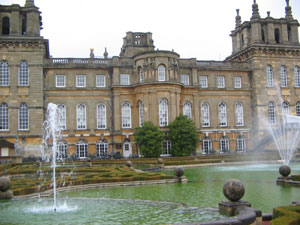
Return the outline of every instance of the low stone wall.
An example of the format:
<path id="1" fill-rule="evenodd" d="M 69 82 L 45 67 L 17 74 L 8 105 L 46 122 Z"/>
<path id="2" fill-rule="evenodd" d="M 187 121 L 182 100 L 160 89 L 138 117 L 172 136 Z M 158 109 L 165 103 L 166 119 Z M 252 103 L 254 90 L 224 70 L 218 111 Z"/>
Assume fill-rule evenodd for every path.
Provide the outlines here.
<path id="1" fill-rule="evenodd" d="M 294 181 L 290 179 L 292 178 L 288 177 L 278 177 L 276 181 L 277 184 L 282 184 L 287 185 L 296 186 L 300 187 L 300 182 L 298 181 Z"/>

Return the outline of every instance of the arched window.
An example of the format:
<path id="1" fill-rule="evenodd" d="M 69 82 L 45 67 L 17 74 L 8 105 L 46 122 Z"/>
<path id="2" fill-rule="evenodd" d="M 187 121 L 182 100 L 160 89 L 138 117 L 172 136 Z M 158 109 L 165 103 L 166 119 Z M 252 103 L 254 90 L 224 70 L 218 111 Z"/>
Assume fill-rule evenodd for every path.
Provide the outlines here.
<path id="1" fill-rule="evenodd" d="M 187 116 L 189 119 L 192 119 L 192 104 L 189 102 L 185 102 L 183 108 L 183 115 Z"/>
<path id="2" fill-rule="evenodd" d="M 165 99 L 161 99 L 159 105 L 159 122 L 160 126 L 164 126 L 163 127 L 168 125 L 168 101 Z"/>
<path id="3" fill-rule="evenodd" d="M 9 129 L 9 111 L 7 103 L 1 103 L 0 106 L 0 131 L 10 130 Z"/>
<path id="4" fill-rule="evenodd" d="M 139 77 L 140 83 L 143 83 L 144 81 L 144 75 L 143 68 L 141 67 L 139 67 Z"/>
<path id="5" fill-rule="evenodd" d="M 9 81 L 9 66 L 7 61 L 1 61 L 0 76 L 0 86 L 8 86 L 10 82 Z"/>
<path id="6" fill-rule="evenodd" d="M 80 159 L 80 158 L 84 158 L 88 157 L 88 145 L 87 141 L 84 140 L 80 140 L 76 145 L 76 157 Z"/>
<path id="7" fill-rule="evenodd" d="M 9 17 L 4 17 L 2 20 L 2 35 L 9 35 L 10 33 L 10 21 Z"/>
<path id="8" fill-rule="evenodd" d="M 19 124 L 19 130 L 28 130 L 29 128 L 29 116 L 28 107 L 26 103 L 21 103 L 19 107 L 18 119 L 19 123 L 18 126 Z"/>
<path id="9" fill-rule="evenodd" d="M 139 110 L 139 123 L 140 127 L 142 127 L 144 123 L 144 117 L 143 113 L 144 115 L 143 102 L 141 100 L 138 102 Z"/>
<path id="10" fill-rule="evenodd" d="M 106 105 L 104 104 L 99 104 L 97 107 L 97 129 L 106 129 Z"/>
<path id="11" fill-rule="evenodd" d="M 203 103 L 201 106 L 201 111 L 202 123 L 202 127 L 210 127 L 210 117 L 209 104 L 207 103 Z"/>
<path id="12" fill-rule="evenodd" d="M 19 86 L 28 86 L 29 84 L 29 78 L 28 65 L 27 61 L 21 61 L 19 67 L 19 71 L 18 82 Z"/>
<path id="13" fill-rule="evenodd" d="M 166 79 L 165 74 L 166 70 L 164 65 L 159 65 L 158 68 L 158 81 L 165 81 Z"/>
<path id="14" fill-rule="evenodd" d="M 206 137 L 202 139 L 202 154 L 208 154 L 212 153 L 212 143 L 210 138 L 208 137 Z"/>
<path id="15" fill-rule="evenodd" d="M 245 152 L 246 150 L 246 140 L 244 136 L 240 135 L 237 137 L 236 144 L 236 151 L 239 152 Z"/>
<path id="16" fill-rule="evenodd" d="M 281 85 L 281 87 L 287 87 L 287 71 L 285 66 L 281 66 L 280 71 Z"/>
<path id="17" fill-rule="evenodd" d="M 81 104 L 77 105 L 77 129 L 86 129 L 86 106 L 84 104 Z"/>
<path id="18" fill-rule="evenodd" d="M 268 108 L 268 112 L 269 122 L 272 126 L 273 125 L 276 123 L 275 112 L 275 103 L 271 101 L 270 103 L 269 101 Z"/>
<path id="19" fill-rule="evenodd" d="M 300 87 L 300 70 L 298 66 L 295 66 L 294 71 L 294 77 L 295 83 L 295 87 Z"/>
<path id="20" fill-rule="evenodd" d="M 127 102 L 125 102 L 122 106 L 122 128 L 131 128 L 131 107 L 129 103 Z"/>
<path id="21" fill-rule="evenodd" d="M 299 100 L 296 104 L 296 115 L 299 116 L 300 116 L 300 102 Z"/>
<path id="22" fill-rule="evenodd" d="M 243 108 L 243 104 L 241 103 L 236 103 L 235 111 L 236 113 L 236 126 L 244 126 L 244 121 Z"/>
<path id="23" fill-rule="evenodd" d="M 97 158 L 103 159 L 107 159 L 108 157 L 108 143 L 104 141 L 100 141 L 102 142 L 97 142 L 96 147 L 97 154 Z"/>
<path id="24" fill-rule="evenodd" d="M 275 42 L 278 44 L 280 43 L 280 31 L 277 27 L 274 31 Z"/>
<path id="25" fill-rule="evenodd" d="M 220 103 L 218 107 L 219 115 L 219 123 L 220 127 L 224 127 L 227 126 L 227 117 L 226 104 L 222 102 L 223 103 Z"/>
<path id="26" fill-rule="evenodd" d="M 288 115 L 289 113 L 289 103 L 286 101 L 284 101 L 282 105 L 282 111 L 283 115 Z"/>
<path id="27" fill-rule="evenodd" d="M 63 160 L 67 158 L 68 156 L 68 144 L 67 144 L 63 142 L 58 142 L 57 146 L 56 157 L 59 160 Z"/>
<path id="28" fill-rule="evenodd" d="M 268 65 L 266 69 L 267 75 L 266 73 L 267 77 L 267 87 L 273 87 L 273 71 L 272 66 Z"/>
<path id="29" fill-rule="evenodd" d="M 66 128 L 66 109 L 65 105 L 61 104 L 59 105 L 58 106 L 58 120 L 59 126 L 61 130 L 65 130 Z"/>
<path id="30" fill-rule="evenodd" d="M 228 137 L 224 136 L 222 137 L 221 137 L 220 141 L 219 145 L 220 143 L 220 153 L 228 153 L 229 151 L 229 141 Z"/>

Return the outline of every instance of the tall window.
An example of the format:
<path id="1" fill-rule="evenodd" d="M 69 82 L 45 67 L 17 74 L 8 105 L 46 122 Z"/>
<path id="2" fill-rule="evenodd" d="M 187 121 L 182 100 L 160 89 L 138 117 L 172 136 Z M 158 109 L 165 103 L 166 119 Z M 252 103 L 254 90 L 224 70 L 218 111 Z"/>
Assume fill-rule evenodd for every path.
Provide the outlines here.
<path id="1" fill-rule="evenodd" d="M 246 150 L 246 140 L 244 136 L 240 135 L 237 137 L 236 144 L 236 151 L 239 152 L 245 152 Z"/>
<path id="2" fill-rule="evenodd" d="M 4 17 L 2 20 L 2 35 L 9 35 L 10 33 L 10 21 L 9 17 Z"/>
<path id="3" fill-rule="evenodd" d="M 29 128 L 29 116 L 28 107 L 26 103 L 21 103 L 19 107 L 19 111 L 18 115 L 19 119 L 19 130 L 28 130 Z"/>
<path id="4" fill-rule="evenodd" d="M 129 74 L 121 74 L 120 77 L 120 85 L 130 85 L 130 78 Z"/>
<path id="5" fill-rule="evenodd" d="M 81 104 L 77 105 L 77 129 L 86 129 L 86 106 L 84 104 Z"/>
<path id="6" fill-rule="evenodd" d="M 61 130 L 65 130 L 66 128 L 66 109 L 65 105 L 61 104 L 59 105 L 58 106 L 58 120 L 59 126 Z"/>
<path id="7" fill-rule="evenodd" d="M 168 101 L 165 99 L 161 99 L 159 105 L 159 118 L 160 126 L 164 126 L 163 127 L 168 125 Z"/>
<path id="8" fill-rule="evenodd" d="M 106 86 L 106 82 L 105 75 L 96 75 L 96 87 L 105 87 Z"/>
<path id="9" fill-rule="evenodd" d="M 159 65 L 158 68 L 158 81 L 165 81 L 166 79 L 165 74 L 166 70 L 164 65 Z"/>
<path id="10" fill-rule="evenodd" d="M 129 103 L 127 102 L 125 102 L 122 106 L 122 128 L 131 128 L 131 107 Z"/>
<path id="11" fill-rule="evenodd" d="M 208 154 L 212 153 L 212 143 L 210 138 L 208 137 L 206 137 L 202 139 L 202 154 Z"/>
<path id="12" fill-rule="evenodd" d="M 224 136 L 220 139 L 220 153 L 225 153 L 229 152 L 229 141 L 228 137 Z"/>
<path id="13" fill-rule="evenodd" d="M 60 141 L 57 145 L 57 147 L 56 158 L 60 160 L 66 159 L 68 156 L 68 144 L 61 142 Z"/>
<path id="14" fill-rule="evenodd" d="M 19 86 L 28 86 L 29 84 L 29 76 L 28 65 L 27 61 L 21 61 L 19 66 L 18 83 Z"/>
<path id="15" fill-rule="evenodd" d="M 294 77 L 295 83 L 295 87 L 300 87 L 300 70 L 298 66 L 295 66 L 294 71 Z"/>
<path id="16" fill-rule="evenodd" d="M 170 156 L 171 154 L 171 142 L 168 140 L 164 140 L 163 143 L 162 150 L 162 154 L 160 155 L 165 156 Z"/>
<path id="17" fill-rule="evenodd" d="M 277 27 L 274 31 L 275 42 L 278 44 L 280 43 L 280 31 Z"/>
<path id="18" fill-rule="evenodd" d="M 66 79 L 65 75 L 56 75 L 56 87 L 66 87 Z"/>
<path id="19" fill-rule="evenodd" d="M 141 67 L 139 67 L 139 79 L 140 83 L 143 83 L 144 81 L 144 75 L 143 68 Z"/>
<path id="20" fill-rule="evenodd" d="M 244 118 L 243 111 L 243 107 L 242 103 L 236 103 L 235 112 L 236 110 L 236 126 L 243 126 L 244 124 Z"/>
<path id="21" fill-rule="evenodd" d="M 225 77 L 223 76 L 218 76 L 217 79 L 217 87 L 220 88 L 225 88 Z"/>
<path id="22" fill-rule="evenodd" d="M 0 131 L 10 130 L 9 129 L 9 112 L 7 103 L 1 103 L 0 106 Z"/>
<path id="23" fill-rule="evenodd" d="M 299 100 L 296 104 L 296 115 L 299 116 L 300 116 L 300 102 Z"/>
<path id="24" fill-rule="evenodd" d="M 189 102 L 185 102 L 183 108 L 183 115 L 187 116 L 189 119 L 192 119 L 192 104 Z"/>
<path id="25" fill-rule="evenodd" d="M 103 142 L 99 142 L 96 144 L 97 158 L 104 159 L 108 158 L 108 143 Z"/>
<path id="26" fill-rule="evenodd" d="M 106 105 L 104 104 L 99 104 L 97 107 L 97 129 L 106 129 Z"/>
<path id="27" fill-rule="evenodd" d="M 283 115 L 288 115 L 289 113 L 289 103 L 285 101 L 284 101 L 282 105 L 282 111 Z"/>
<path id="28" fill-rule="evenodd" d="M 237 76 L 235 76 L 234 79 L 234 88 L 241 88 L 241 77 Z"/>
<path id="29" fill-rule="evenodd" d="M 275 103 L 273 102 L 269 102 L 268 107 L 268 112 L 269 122 L 272 126 L 273 125 L 276 123 L 275 114 Z"/>
<path id="30" fill-rule="evenodd" d="M 80 142 L 82 143 L 77 143 L 76 146 L 76 154 L 77 158 L 84 158 L 88 157 L 88 144 L 85 142 Z"/>
<path id="31" fill-rule="evenodd" d="M 200 76 L 199 79 L 200 83 L 200 87 L 203 88 L 208 88 L 208 80 L 207 76 Z"/>
<path id="32" fill-rule="evenodd" d="M 0 86 L 8 86 L 9 84 L 9 66 L 7 61 L 1 61 L 0 76 Z"/>
<path id="33" fill-rule="evenodd" d="M 268 65 L 266 69 L 267 81 L 267 87 L 273 87 L 273 71 L 272 66 Z"/>
<path id="34" fill-rule="evenodd" d="M 203 103 L 201 106 L 201 111 L 202 123 L 202 127 L 210 127 L 210 117 L 209 104 L 207 103 Z"/>
<path id="35" fill-rule="evenodd" d="M 183 83 L 185 85 L 189 85 L 189 75 L 181 75 L 181 83 Z"/>
<path id="36" fill-rule="evenodd" d="M 220 127 L 224 127 L 227 126 L 227 117 L 226 104 L 222 102 L 223 103 L 220 103 L 218 107 L 219 117 L 219 123 Z"/>
<path id="37" fill-rule="evenodd" d="M 141 100 L 138 102 L 139 108 L 139 123 L 140 127 L 142 127 L 144 123 L 144 115 L 143 117 L 144 111 L 143 106 L 143 102 Z"/>
<path id="38" fill-rule="evenodd" d="M 281 85 L 281 87 L 287 87 L 287 71 L 285 66 L 281 66 L 280 71 Z"/>
<path id="39" fill-rule="evenodd" d="M 86 76 L 84 75 L 77 75 L 76 78 L 76 87 L 86 87 Z"/>

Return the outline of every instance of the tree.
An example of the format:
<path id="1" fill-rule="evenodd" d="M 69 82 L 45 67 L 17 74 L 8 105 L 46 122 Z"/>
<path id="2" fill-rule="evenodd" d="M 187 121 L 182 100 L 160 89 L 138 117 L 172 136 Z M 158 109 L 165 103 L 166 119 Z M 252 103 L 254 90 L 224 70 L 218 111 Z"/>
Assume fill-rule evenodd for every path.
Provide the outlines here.
<path id="1" fill-rule="evenodd" d="M 156 126 L 151 122 L 145 122 L 142 127 L 139 127 L 135 129 L 134 136 L 135 143 L 137 144 L 140 151 L 143 156 L 151 158 L 152 157 L 159 157 L 162 151 L 162 149 L 163 133 L 158 129 L 160 128 Z"/>
<path id="2" fill-rule="evenodd" d="M 174 156 L 188 156 L 196 152 L 197 144 L 199 140 L 199 137 L 195 126 L 192 120 L 187 117 L 188 116 L 180 115 L 173 122 L 169 124 L 169 132 L 168 137 L 171 142 L 171 155 Z"/>

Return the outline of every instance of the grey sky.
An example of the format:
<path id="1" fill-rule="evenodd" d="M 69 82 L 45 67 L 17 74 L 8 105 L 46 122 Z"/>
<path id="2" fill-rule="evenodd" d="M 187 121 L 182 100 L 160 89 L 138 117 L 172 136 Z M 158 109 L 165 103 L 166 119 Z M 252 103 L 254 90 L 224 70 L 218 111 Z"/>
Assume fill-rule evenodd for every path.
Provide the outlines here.
<path id="1" fill-rule="evenodd" d="M 94 48 L 95 56 L 102 56 L 106 46 L 108 50 L 109 56 L 119 55 L 123 39 L 127 31 L 140 32 L 152 32 L 155 47 L 162 50 L 174 50 L 183 58 L 196 58 L 200 60 L 222 60 L 231 53 L 231 39 L 229 35 L 235 24 L 236 9 L 239 8 L 242 21 L 249 20 L 251 16 L 253 0 L 153 0 L 149 1 L 139 0 L 35 0 L 36 6 L 40 8 L 43 18 L 43 26 L 42 35 L 50 41 L 50 54 L 54 57 L 89 57 L 89 49 Z M 275 18 L 285 17 L 286 0 L 257 0 L 261 17 L 266 18 L 267 11 L 271 11 L 271 16 Z M 299 0 L 290 0 L 294 18 L 300 20 L 300 7 Z M 1 0 L 1 4 L 5 5 L 16 4 L 24 5 L 25 0 Z"/>

